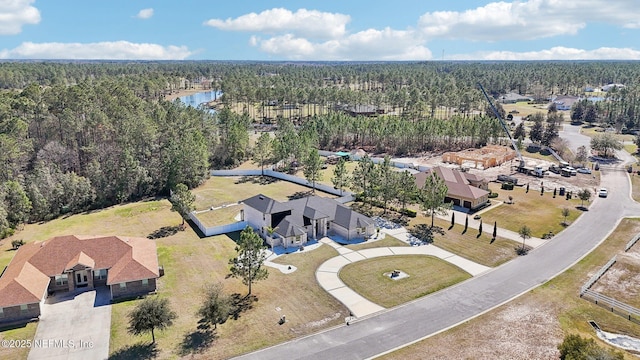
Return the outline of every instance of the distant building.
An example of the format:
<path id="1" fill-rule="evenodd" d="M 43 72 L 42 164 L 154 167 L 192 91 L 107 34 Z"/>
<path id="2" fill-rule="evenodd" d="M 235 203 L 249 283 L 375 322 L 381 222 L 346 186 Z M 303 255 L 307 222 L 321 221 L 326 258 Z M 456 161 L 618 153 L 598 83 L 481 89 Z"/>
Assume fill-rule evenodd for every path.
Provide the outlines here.
<path id="1" fill-rule="evenodd" d="M 357 105 L 353 106 L 349 106 L 344 109 L 346 113 L 352 116 L 376 116 L 379 114 L 384 114 L 384 110 L 372 105 Z"/>
<path id="2" fill-rule="evenodd" d="M 526 102 L 533 101 L 532 97 L 523 96 L 519 94 L 512 92 L 499 96 L 499 101 L 504 104 L 513 104 L 519 102 Z"/>
<path id="3" fill-rule="evenodd" d="M 602 91 L 607 92 L 614 88 L 624 88 L 625 86 L 625 85 L 617 83 L 613 83 L 606 85 L 602 87 Z"/>

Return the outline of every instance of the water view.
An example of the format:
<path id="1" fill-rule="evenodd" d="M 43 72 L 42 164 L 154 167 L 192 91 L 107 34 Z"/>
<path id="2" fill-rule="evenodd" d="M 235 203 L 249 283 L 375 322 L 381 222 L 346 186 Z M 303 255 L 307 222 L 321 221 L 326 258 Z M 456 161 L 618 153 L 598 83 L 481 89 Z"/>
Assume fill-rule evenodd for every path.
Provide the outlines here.
<path id="1" fill-rule="evenodd" d="M 222 95 L 222 91 L 216 91 L 210 90 L 212 91 L 201 92 L 179 97 L 180 101 L 181 101 L 188 106 L 197 107 L 201 104 L 209 102 L 218 99 Z M 211 113 L 216 111 L 211 109 Z"/>

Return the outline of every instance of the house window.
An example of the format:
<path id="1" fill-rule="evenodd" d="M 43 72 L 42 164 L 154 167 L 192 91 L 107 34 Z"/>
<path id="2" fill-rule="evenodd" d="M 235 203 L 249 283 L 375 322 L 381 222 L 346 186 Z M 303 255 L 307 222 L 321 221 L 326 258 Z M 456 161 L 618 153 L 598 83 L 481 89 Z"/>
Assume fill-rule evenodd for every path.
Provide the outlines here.
<path id="1" fill-rule="evenodd" d="M 148 279 L 143 279 L 142 281 L 142 285 L 145 286 L 149 285 L 148 284 Z"/>
<path id="2" fill-rule="evenodd" d="M 69 284 L 68 283 L 68 274 L 63 274 L 61 275 L 56 275 L 55 278 L 55 283 L 57 286 L 61 286 Z"/>
<path id="3" fill-rule="evenodd" d="M 3 318 L 4 316 L 4 312 L 2 307 L 0 307 L 0 318 Z"/>
<path id="4" fill-rule="evenodd" d="M 126 283 L 119 283 L 120 290 L 121 289 L 126 289 Z"/>
<path id="5" fill-rule="evenodd" d="M 94 270 L 94 279 L 99 280 L 103 280 L 107 278 L 107 270 L 105 269 L 102 269 L 98 270 Z"/>
<path id="6" fill-rule="evenodd" d="M 23 304 L 19 306 L 21 307 L 20 308 L 21 312 L 25 312 L 28 311 L 28 304 Z"/>

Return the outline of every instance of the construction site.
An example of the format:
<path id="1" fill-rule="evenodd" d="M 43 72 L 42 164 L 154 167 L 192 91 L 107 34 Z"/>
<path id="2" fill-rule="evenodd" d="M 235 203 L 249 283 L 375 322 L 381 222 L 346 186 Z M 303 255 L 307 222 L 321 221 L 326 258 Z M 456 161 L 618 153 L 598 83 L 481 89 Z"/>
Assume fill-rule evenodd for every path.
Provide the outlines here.
<path id="1" fill-rule="evenodd" d="M 505 146 L 495 145 L 488 145 L 479 149 L 469 149 L 457 152 L 447 152 L 442 155 L 442 161 L 447 164 L 455 164 L 462 168 L 487 169 L 492 167 L 499 166 L 514 159 L 517 156 L 515 151 Z"/>

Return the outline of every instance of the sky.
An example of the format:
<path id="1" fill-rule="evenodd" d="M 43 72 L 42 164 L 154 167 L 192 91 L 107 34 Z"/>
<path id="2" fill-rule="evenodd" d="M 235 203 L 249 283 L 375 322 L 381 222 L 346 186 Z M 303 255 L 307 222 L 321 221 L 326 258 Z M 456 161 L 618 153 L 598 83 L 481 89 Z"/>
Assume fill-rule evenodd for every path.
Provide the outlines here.
<path id="1" fill-rule="evenodd" d="M 459 0 L 451 1 L 419 0 L 328 0 L 320 1 L 286 0 L 235 1 L 191 0 L 176 1 L 156 0 L 0 0 L 0 59 L 94 59 L 117 60 L 207 60 L 314 61 L 485 60 L 640 60 L 640 7 L 637 0 L 533 0 L 499 1 Z"/>

